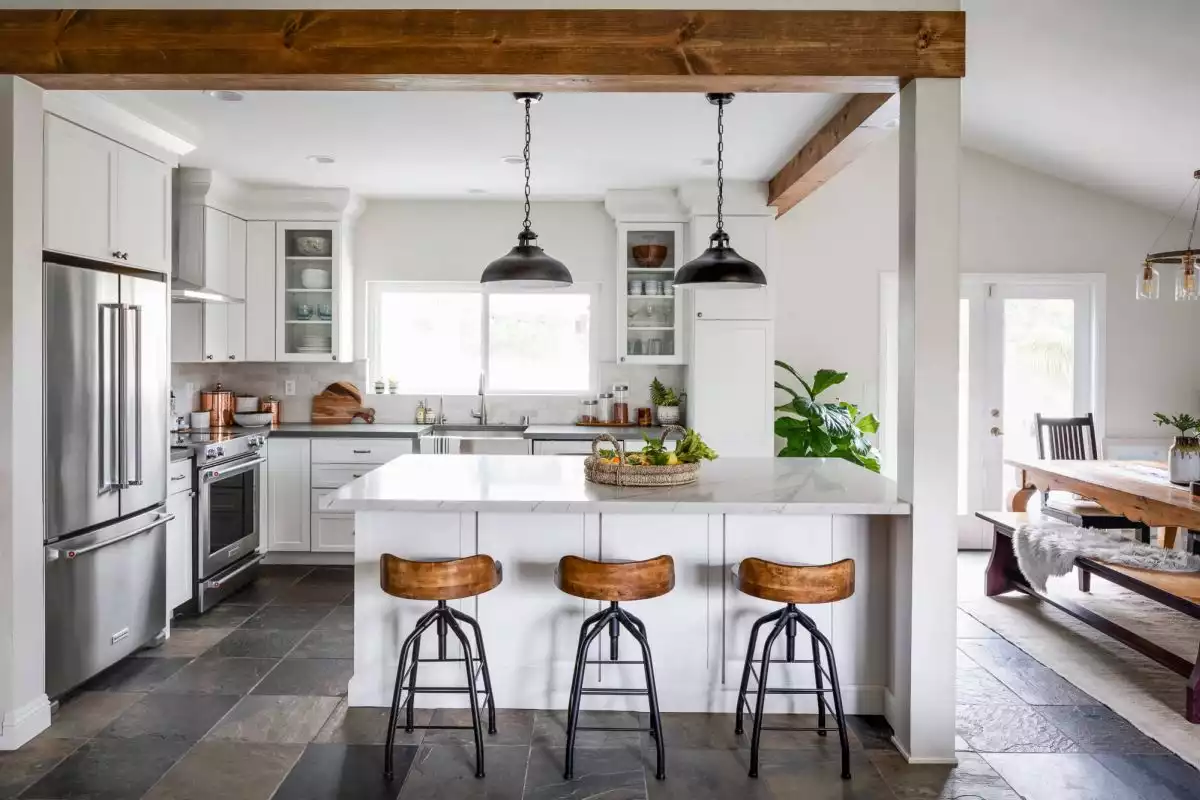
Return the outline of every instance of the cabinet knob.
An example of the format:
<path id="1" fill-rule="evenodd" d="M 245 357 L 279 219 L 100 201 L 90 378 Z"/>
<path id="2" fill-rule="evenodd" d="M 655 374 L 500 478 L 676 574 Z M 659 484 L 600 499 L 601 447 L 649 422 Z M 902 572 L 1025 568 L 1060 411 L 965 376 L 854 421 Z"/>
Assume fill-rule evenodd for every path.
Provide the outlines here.
<path id="1" fill-rule="evenodd" d="M 121 254 L 120 255 L 120 251 L 113 251 L 111 254 L 113 258 L 120 258 Z"/>
<path id="2" fill-rule="evenodd" d="M 337 361 L 338 359 L 339 358 L 335 355 L 331 355 L 333 356 L 331 357 L 333 361 Z"/>
<path id="3" fill-rule="evenodd" d="M 231 355 L 228 356 L 229 360 L 236 360 L 236 356 L 231 354 Z"/>
<path id="4" fill-rule="evenodd" d="M 206 360 L 213 360 L 213 356 L 210 354 L 211 355 L 206 355 Z"/>
<path id="5" fill-rule="evenodd" d="M 621 362 L 625 362 L 626 361 L 626 357 L 623 356 L 619 358 Z"/>
<path id="6" fill-rule="evenodd" d="M 697 318 L 702 318 L 703 315 L 702 312 L 697 312 Z"/>

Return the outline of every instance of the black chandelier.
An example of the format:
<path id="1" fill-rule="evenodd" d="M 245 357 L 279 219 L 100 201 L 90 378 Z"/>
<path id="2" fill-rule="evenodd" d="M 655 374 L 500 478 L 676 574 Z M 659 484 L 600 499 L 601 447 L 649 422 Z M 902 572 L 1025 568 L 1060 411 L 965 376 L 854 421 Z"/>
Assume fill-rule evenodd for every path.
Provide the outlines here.
<path id="1" fill-rule="evenodd" d="M 1179 264 L 1180 268 L 1175 280 L 1175 299 L 1181 301 L 1200 299 L 1200 250 L 1194 246 L 1194 237 L 1200 210 L 1200 169 L 1193 174 L 1195 180 L 1191 189 L 1182 200 L 1163 231 L 1152 245 L 1151 251 L 1174 222 L 1194 191 L 1197 196 L 1185 249 L 1172 251 L 1151 252 L 1146 255 L 1139 270 L 1136 293 L 1137 299 L 1157 299 L 1159 295 L 1159 274 L 1155 264 Z"/>

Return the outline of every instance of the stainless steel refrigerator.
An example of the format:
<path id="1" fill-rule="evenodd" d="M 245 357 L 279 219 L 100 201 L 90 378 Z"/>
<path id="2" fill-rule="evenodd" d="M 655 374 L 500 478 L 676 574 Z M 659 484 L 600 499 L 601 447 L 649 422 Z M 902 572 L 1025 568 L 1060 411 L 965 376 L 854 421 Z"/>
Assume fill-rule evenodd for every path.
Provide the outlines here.
<path id="1" fill-rule="evenodd" d="M 44 263 L 44 449 L 45 489 L 46 689 L 51 698 L 62 694 L 154 639 L 166 626 L 165 563 L 167 515 L 165 511 L 168 457 L 167 422 L 169 395 L 168 329 L 169 287 L 165 276 L 85 266 L 88 262 L 56 263 Z"/>

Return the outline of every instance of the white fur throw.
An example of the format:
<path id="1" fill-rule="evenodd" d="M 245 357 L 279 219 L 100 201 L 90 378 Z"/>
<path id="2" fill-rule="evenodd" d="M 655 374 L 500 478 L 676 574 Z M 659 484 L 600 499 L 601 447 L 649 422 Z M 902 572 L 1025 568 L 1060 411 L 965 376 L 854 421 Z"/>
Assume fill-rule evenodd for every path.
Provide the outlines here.
<path id="1" fill-rule="evenodd" d="M 1014 532 L 1012 540 L 1020 569 L 1032 587 L 1039 591 L 1045 591 L 1048 577 L 1066 575 L 1072 570 L 1075 558 L 1081 556 L 1118 565 L 1144 569 L 1174 572 L 1200 571 L 1200 557 L 1183 552 L 1143 544 L 1127 538 L 1128 532 L 1080 527 L 1046 522 L 1019 526 Z"/>

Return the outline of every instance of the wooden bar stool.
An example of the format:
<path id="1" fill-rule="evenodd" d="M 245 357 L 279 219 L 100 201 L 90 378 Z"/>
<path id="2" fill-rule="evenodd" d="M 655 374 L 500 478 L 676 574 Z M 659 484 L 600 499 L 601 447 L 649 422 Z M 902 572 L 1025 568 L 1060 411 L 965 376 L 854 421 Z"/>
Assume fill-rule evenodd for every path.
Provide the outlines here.
<path id="1" fill-rule="evenodd" d="M 386 744 L 384 773 L 387 779 L 393 778 L 393 749 L 400 707 L 406 707 L 405 731 L 417 729 L 473 729 L 476 749 L 476 778 L 485 777 L 483 739 L 479 707 L 477 681 L 482 676 L 487 704 L 489 734 L 496 734 L 496 716 L 494 699 L 481 629 L 476 620 L 464 613 L 447 605 L 448 601 L 477 596 L 498 587 L 502 580 L 502 568 L 500 563 L 483 554 L 459 559 L 436 561 L 410 561 L 386 553 L 380 557 L 380 581 L 383 591 L 397 598 L 436 601 L 436 606 L 420 618 L 403 644 L 397 672 Z M 419 726 L 414 724 L 414 707 L 416 694 L 464 694 L 469 696 L 472 719 L 472 726 Z M 465 663 L 466 685 L 459 687 L 418 687 L 416 683 L 419 663 L 460 662 Z M 420 659 L 420 641 L 423 634 L 435 624 L 438 638 L 438 658 Z M 463 659 L 447 659 L 447 632 L 453 632 L 463 648 Z M 473 629 L 477 650 L 478 670 L 472 656 L 471 645 L 459 622 L 465 623 Z M 401 698 L 407 681 L 407 697 Z"/>
<path id="2" fill-rule="evenodd" d="M 749 708 L 747 693 L 756 693 L 756 705 L 752 712 L 752 728 L 750 777 L 758 777 L 760 734 L 765 730 L 813 731 L 824 737 L 831 728 L 826 727 L 827 694 L 833 694 L 834 704 L 829 710 L 835 715 L 840 742 L 843 779 L 850 779 L 848 739 L 835 657 L 830 643 L 811 618 L 797 608 L 797 604 L 831 603 L 846 599 L 854 594 L 854 560 L 846 559 L 827 565 L 794 565 L 775 563 L 755 558 L 746 558 L 733 571 L 735 587 L 740 591 L 757 598 L 785 603 L 785 607 L 758 619 L 752 628 L 737 703 L 735 734 L 742 734 L 744 710 Z M 762 722 L 767 694 L 815 694 L 818 699 L 818 725 L 814 728 L 764 728 Z M 811 663 L 814 667 L 816 689 L 767 688 L 768 672 L 772 663 Z M 754 655 L 760 627 L 770 622 L 775 622 L 764 645 L 755 689 L 749 689 L 749 681 L 754 669 Z M 795 641 L 798 626 L 806 629 L 812 637 L 812 660 L 796 660 Z M 786 634 L 786 659 L 771 659 L 773 647 L 780 634 Z M 825 651 L 829 668 L 827 673 L 821 665 L 820 649 Z M 829 680 L 830 688 L 825 688 L 825 680 Z"/>
<path id="3" fill-rule="evenodd" d="M 555 577 L 557 587 L 567 594 L 584 599 L 609 602 L 609 607 L 586 619 L 581 628 L 569 704 L 564 779 L 573 778 L 574 747 L 578 730 L 616 731 L 627 730 L 647 730 L 622 727 L 578 726 L 582 695 L 647 696 L 650 708 L 650 733 L 655 740 L 657 761 L 656 778 L 665 779 L 665 752 L 652 659 L 644 622 L 620 607 L 619 602 L 656 598 L 673 590 L 675 580 L 673 559 L 668 554 L 644 561 L 628 562 L 600 562 L 567 555 L 560 560 Z M 645 675 L 646 689 L 604 689 L 583 687 L 584 673 L 587 664 L 642 664 Z M 641 661 L 622 661 L 619 657 L 619 635 L 621 627 L 625 629 L 641 647 Z M 609 632 L 609 660 L 587 661 L 587 652 L 593 641 L 607 628 Z"/>

